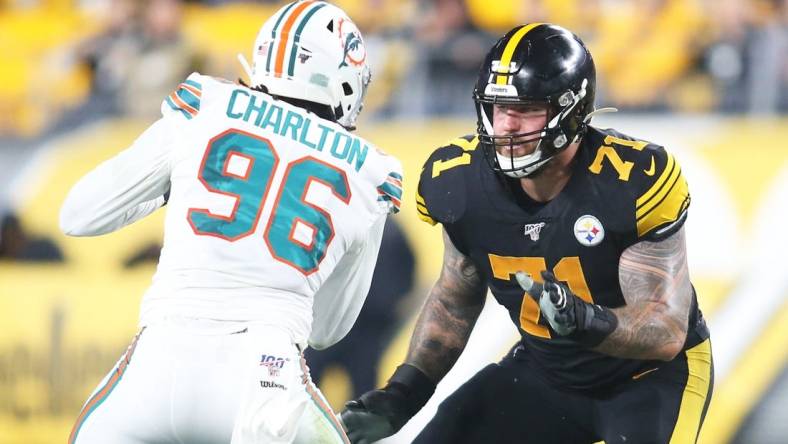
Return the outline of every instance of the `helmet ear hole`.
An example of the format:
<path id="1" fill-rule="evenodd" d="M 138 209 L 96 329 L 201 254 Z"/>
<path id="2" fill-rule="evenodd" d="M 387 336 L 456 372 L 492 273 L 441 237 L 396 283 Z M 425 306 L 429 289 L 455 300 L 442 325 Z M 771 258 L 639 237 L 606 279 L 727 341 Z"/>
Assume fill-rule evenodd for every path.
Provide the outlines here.
<path id="1" fill-rule="evenodd" d="M 326 27 L 328 30 L 329 31 L 333 33 L 334 31 L 334 20 L 330 20 Z"/>
<path id="2" fill-rule="evenodd" d="M 343 82 L 342 86 L 345 95 L 348 96 L 353 94 L 353 90 L 351 86 L 348 82 Z"/>

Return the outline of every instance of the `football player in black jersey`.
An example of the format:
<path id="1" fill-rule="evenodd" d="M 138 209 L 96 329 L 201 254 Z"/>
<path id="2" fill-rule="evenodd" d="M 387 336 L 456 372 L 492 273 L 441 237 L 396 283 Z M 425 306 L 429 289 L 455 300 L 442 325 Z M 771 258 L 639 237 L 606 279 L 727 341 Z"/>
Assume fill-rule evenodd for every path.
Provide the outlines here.
<path id="1" fill-rule="evenodd" d="M 712 393 L 713 370 L 709 337 L 688 272 L 684 225 L 690 200 L 687 184 L 677 160 L 661 146 L 588 125 L 594 112 L 595 70 L 591 55 L 577 36 L 558 26 L 537 23 L 515 27 L 500 39 L 484 60 L 474 94 L 478 118 L 477 134 L 460 138 L 434 152 L 424 166 L 417 193 L 419 217 L 431 224 L 442 223 L 445 249 L 442 271 L 422 308 L 404 365 L 399 366 L 386 386 L 350 401 L 341 415 L 353 443 L 368 443 L 397 432 L 428 400 L 436 385 L 459 358 L 483 306 L 488 288 L 499 303 L 506 307 L 522 338 L 499 363 L 488 365 L 446 399 L 415 443 L 596 443 L 695 443 Z"/>

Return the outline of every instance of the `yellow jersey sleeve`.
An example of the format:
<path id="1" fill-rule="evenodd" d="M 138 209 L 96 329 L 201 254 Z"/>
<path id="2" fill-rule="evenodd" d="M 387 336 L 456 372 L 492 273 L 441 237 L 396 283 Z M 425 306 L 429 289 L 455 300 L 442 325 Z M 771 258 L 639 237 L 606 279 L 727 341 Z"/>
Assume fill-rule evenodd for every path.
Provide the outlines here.
<path id="1" fill-rule="evenodd" d="M 654 180 L 645 182 L 645 190 L 637 199 L 635 205 L 637 234 L 638 238 L 647 238 L 657 240 L 673 233 L 681 226 L 685 218 L 690 202 L 690 196 L 687 182 L 678 163 L 672 154 L 660 149 L 651 158 L 651 168 Z M 654 159 L 658 157 L 662 157 L 658 161 Z M 655 167 L 658 162 L 659 168 Z"/>

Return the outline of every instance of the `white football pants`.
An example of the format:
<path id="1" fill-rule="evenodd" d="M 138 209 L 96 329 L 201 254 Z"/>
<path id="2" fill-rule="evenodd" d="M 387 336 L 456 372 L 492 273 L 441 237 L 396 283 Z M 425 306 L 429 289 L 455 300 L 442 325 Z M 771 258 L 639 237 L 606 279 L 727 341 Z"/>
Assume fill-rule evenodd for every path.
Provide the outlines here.
<path id="1" fill-rule="evenodd" d="M 233 323 L 205 320 L 170 320 L 143 328 L 124 355 L 85 403 L 71 433 L 69 444 L 111 444 L 174 443 L 180 444 L 323 443 L 350 443 L 336 417 L 321 394 L 312 382 L 300 351 L 282 329 L 250 323 Z"/>

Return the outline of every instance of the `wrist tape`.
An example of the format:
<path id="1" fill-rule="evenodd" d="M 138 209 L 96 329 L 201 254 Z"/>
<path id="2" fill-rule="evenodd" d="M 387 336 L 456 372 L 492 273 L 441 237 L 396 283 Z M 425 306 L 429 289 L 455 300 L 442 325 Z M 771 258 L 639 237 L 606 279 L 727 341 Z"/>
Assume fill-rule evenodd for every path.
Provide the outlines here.
<path id="1" fill-rule="evenodd" d="M 408 364 L 403 364 L 398 367 L 389 380 L 384 390 L 394 391 L 402 395 L 407 400 L 409 414 L 414 415 L 424 406 L 435 391 L 436 385 L 427 375 L 415 366 Z"/>
<path id="2" fill-rule="evenodd" d="M 618 320 L 616 316 L 610 309 L 594 304 L 585 303 L 580 307 L 578 319 L 578 328 L 571 336 L 575 336 L 575 340 L 584 346 L 590 348 L 596 347 L 598 345 L 618 327 Z"/>

